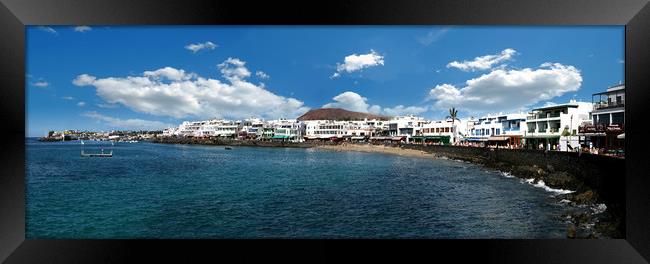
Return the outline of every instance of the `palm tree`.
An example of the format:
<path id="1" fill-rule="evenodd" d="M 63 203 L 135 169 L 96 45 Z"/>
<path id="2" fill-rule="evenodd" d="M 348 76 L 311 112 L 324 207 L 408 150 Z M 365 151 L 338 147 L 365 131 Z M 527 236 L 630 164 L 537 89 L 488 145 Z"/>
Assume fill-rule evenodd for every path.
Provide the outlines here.
<path id="1" fill-rule="evenodd" d="M 454 126 L 455 122 L 455 121 L 457 118 L 458 110 L 454 107 L 453 107 L 449 109 L 449 116 L 445 117 L 447 118 L 451 118 L 452 120 L 452 136 L 453 134 L 455 138 Z"/>

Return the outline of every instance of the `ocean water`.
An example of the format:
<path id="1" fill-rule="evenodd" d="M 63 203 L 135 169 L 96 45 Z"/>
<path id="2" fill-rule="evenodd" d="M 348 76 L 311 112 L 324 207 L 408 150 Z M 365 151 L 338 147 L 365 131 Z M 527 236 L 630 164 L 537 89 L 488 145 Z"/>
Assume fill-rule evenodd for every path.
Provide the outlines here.
<path id="1" fill-rule="evenodd" d="M 216 146 L 169 145 L 146 143 L 115 143 L 113 158 L 80 158 L 80 142 L 39 142 L 34 139 L 26 139 L 26 237 L 32 238 L 566 238 L 567 223 L 562 215 L 566 210 L 566 203 L 559 202 L 554 193 L 499 172 L 465 162 L 406 157 L 374 153 L 340 152 L 312 149 L 233 147 L 232 151 Z M 86 152 L 97 152 L 101 146 L 95 142 L 86 142 Z M 112 147 L 103 142 L 107 150 Z"/>

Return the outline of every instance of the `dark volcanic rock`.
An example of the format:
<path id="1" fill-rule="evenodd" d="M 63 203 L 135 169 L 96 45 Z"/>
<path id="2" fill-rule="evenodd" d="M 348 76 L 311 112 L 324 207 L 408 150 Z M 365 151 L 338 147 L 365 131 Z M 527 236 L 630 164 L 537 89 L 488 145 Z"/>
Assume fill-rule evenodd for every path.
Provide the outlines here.
<path id="1" fill-rule="evenodd" d="M 323 108 L 311 110 L 296 119 L 300 121 L 311 120 L 333 120 L 342 121 L 359 120 L 370 119 L 387 120 L 391 117 L 386 116 L 376 115 L 368 113 L 350 111 L 338 108 Z"/>
<path id="2" fill-rule="evenodd" d="M 572 200 L 579 204 L 591 204 L 595 203 L 598 199 L 598 195 L 594 192 L 592 190 L 588 190 L 586 191 L 576 195 L 574 195 Z"/>
<path id="3" fill-rule="evenodd" d="M 546 185 L 552 188 L 556 188 L 576 190 L 580 184 L 578 180 L 573 176 L 566 172 L 551 172 L 542 177 Z"/>

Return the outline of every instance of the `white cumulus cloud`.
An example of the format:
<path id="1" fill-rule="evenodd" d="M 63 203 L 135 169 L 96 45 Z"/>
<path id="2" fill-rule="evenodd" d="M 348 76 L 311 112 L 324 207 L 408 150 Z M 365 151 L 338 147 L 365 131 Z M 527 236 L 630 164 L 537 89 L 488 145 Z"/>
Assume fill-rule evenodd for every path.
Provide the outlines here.
<path id="1" fill-rule="evenodd" d="M 100 114 L 94 111 L 83 113 L 83 116 L 91 118 L 103 123 L 110 127 L 117 129 L 130 130 L 161 130 L 168 127 L 172 127 L 175 125 L 164 123 L 159 121 L 155 121 L 139 119 L 121 119 Z"/>
<path id="2" fill-rule="evenodd" d="M 344 57 L 344 63 L 337 63 L 337 71 L 330 77 L 334 78 L 338 77 L 345 72 L 349 73 L 362 70 L 362 69 L 382 65 L 384 65 L 384 57 L 372 49 L 371 52 L 367 54 L 362 54 L 360 55 L 354 54 Z"/>
<path id="3" fill-rule="evenodd" d="M 509 48 L 504 50 L 499 54 L 492 55 L 488 55 L 477 57 L 470 61 L 466 60 L 462 62 L 454 61 L 447 64 L 447 68 L 457 68 L 463 71 L 467 71 L 486 70 L 491 69 L 493 65 L 512 59 L 512 58 L 517 52 L 513 49 Z"/>
<path id="4" fill-rule="evenodd" d="M 428 111 L 427 107 L 408 106 L 408 107 L 401 105 L 391 108 L 383 108 L 378 105 L 369 105 L 367 102 L 368 99 L 354 92 L 346 91 L 332 98 L 334 102 L 323 105 L 323 108 L 340 108 L 352 111 L 363 112 L 393 116 L 413 114 L 418 114 Z"/>
<path id="5" fill-rule="evenodd" d="M 48 87 L 50 84 L 48 82 L 44 81 L 39 81 L 35 83 L 33 83 L 34 86 L 39 87 Z"/>
<path id="6" fill-rule="evenodd" d="M 428 99 L 435 101 L 433 107 L 441 109 L 445 109 L 451 107 L 480 113 L 500 111 L 516 111 L 531 105 L 557 97 L 569 92 L 577 91 L 581 87 L 582 79 L 580 71 L 573 66 L 556 63 L 545 63 L 536 69 L 526 68 L 518 70 L 511 70 L 499 69 L 467 81 L 463 87 L 458 87 L 448 84 L 440 84 L 430 90 Z"/>
<path id="7" fill-rule="evenodd" d="M 99 78 L 86 74 L 79 75 L 72 81 L 77 86 L 95 86 L 97 95 L 109 104 L 119 104 L 137 112 L 160 116 L 168 116 L 176 118 L 194 117 L 209 118 L 244 118 L 252 116 L 259 116 L 264 118 L 297 117 L 309 110 L 302 101 L 274 94 L 260 85 L 254 84 L 245 79 L 252 74 L 245 66 L 245 62 L 236 58 L 229 58 L 218 66 L 222 76 L 226 81 L 202 77 L 192 73 L 170 67 L 145 72 L 140 76 L 113 77 Z"/>
<path id="8" fill-rule="evenodd" d="M 46 32 L 56 35 L 59 33 L 51 27 L 45 26 L 39 26 L 38 29 L 39 29 Z"/>
<path id="9" fill-rule="evenodd" d="M 323 105 L 323 108 L 342 108 L 350 111 L 365 112 L 369 112 L 369 106 L 367 102 L 367 98 L 363 97 L 356 93 L 350 91 L 346 91 L 332 98 L 336 102 L 334 102 Z M 377 108 L 372 109 L 376 110 Z"/>
<path id="10" fill-rule="evenodd" d="M 83 74 L 78 76 L 71 82 L 75 85 L 80 86 L 84 86 L 92 84 L 96 79 L 96 77 L 88 75 L 89 74 Z"/>
<path id="11" fill-rule="evenodd" d="M 74 29 L 75 32 L 79 32 L 83 33 L 89 31 L 93 30 L 92 29 L 91 27 L 87 26 L 78 26 L 74 27 Z"/>
<path id="12" fill-rule="evenodd" d="M 257 77 L 261 79 L 268 79 L 271 77 L 268 74 L 262 71 L 257 71 L 256 74 Z"/>
<path id="13" fill-rule="evenodd" d="M 204 49 L 209 49 L 213 50 L 214 49 L 218 46 L 212 42 L 208 41 L 203 43 L 189 44 L 184 47 L 194 53 Z"/>
<path id="14" fill-rule="evenodd" d="M 76 104 L 80 107 L 82 107 L 86 105 L 87 104 L 83 101 L 81 101 Z"/>
<path id="15" fill-rule="evenodd" d="M 428 46 L 433 43 L 437 41 L 449 31 L 449 28 L 444 28 L 440 29 L 435 29 L 428 32 L 427 35 L 417 37 L 418 42 L 424 46 Z"/>

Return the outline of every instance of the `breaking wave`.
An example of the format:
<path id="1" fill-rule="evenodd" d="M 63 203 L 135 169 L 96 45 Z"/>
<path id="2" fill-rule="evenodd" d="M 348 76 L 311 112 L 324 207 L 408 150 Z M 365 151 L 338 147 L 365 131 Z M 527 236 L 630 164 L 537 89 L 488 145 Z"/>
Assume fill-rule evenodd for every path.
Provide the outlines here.
<path id="1" fill-rule="evenodd" d="M 549 187 L 545 184 L 543 180 L 539 180 L 536 184 L 534 178 L 529 178 L 531 179 L 527 179 L 521 180 L 522 184 L 523 182 L 530 184 L 535 187 L 544 189 L 545 190 L 549 192 L 551 192 L 555 194 L 568 194 L 576 192 L 574 191 L 562 189 L 557 189 Z"/>

